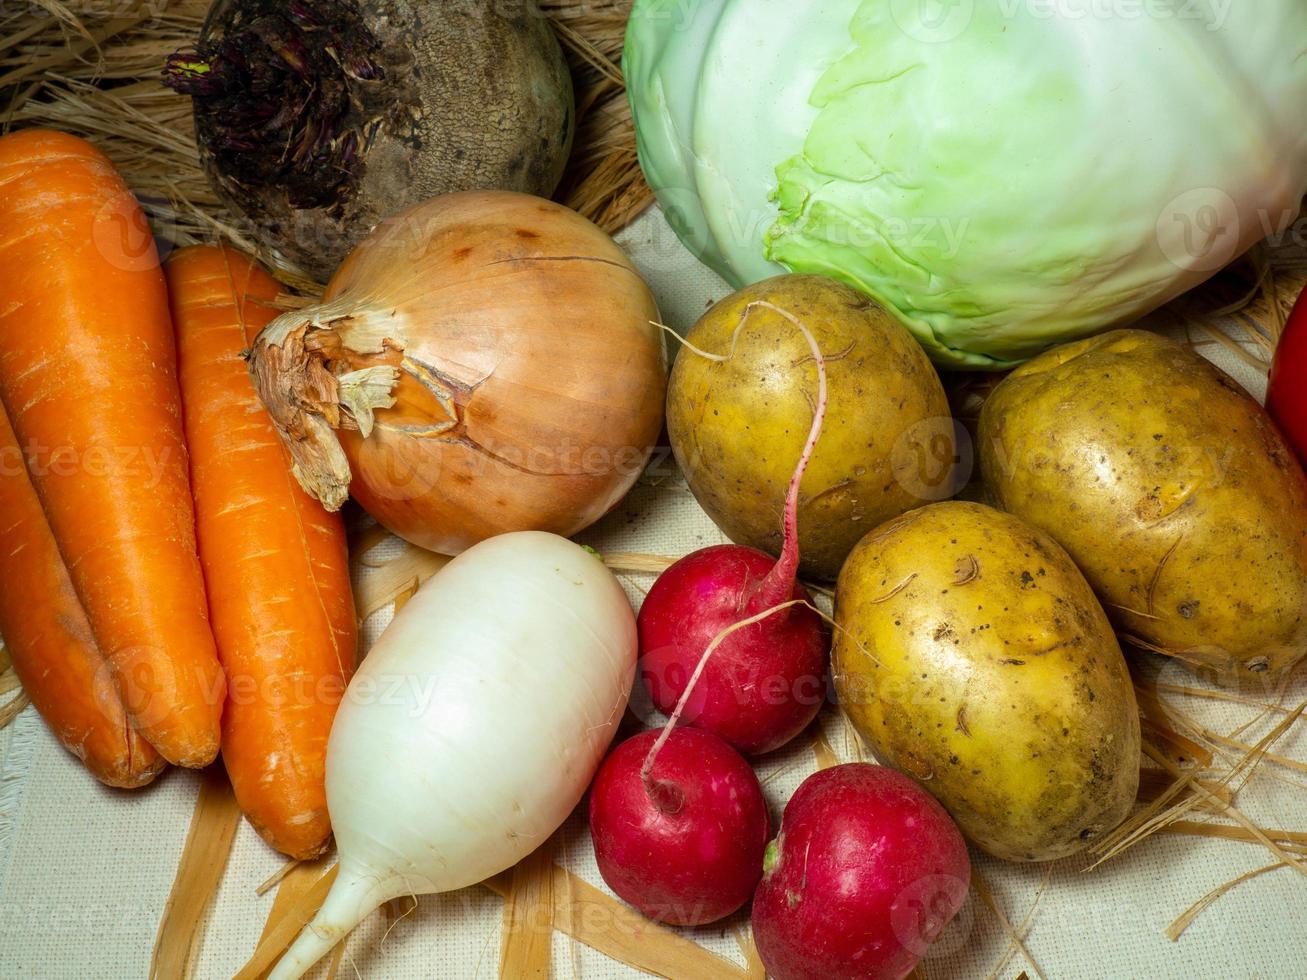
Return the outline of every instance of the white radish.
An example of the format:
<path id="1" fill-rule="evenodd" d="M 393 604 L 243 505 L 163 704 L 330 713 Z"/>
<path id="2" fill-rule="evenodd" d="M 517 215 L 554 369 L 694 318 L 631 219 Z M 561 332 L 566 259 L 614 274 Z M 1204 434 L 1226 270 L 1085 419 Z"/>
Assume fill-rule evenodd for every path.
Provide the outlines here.
<path id="1" fill-rule="evenodd" d="M 298 979 L 381 903 L 401 896 L 446 892 L 471 885 L 513 866 L 544 842 L 579 804 L 623 716 L 634 678 L 637 644 L 634 613 L 622 588 L 597 556 L 560 537 L 538 531 L 492 537 L 456 558 L 417 592 L 374 646 L 351 683 L 330 735 L 326 772 L 327 799 L 340 857 L 339 874 L 323 907 L 271 973 L 272 980 Z"/>

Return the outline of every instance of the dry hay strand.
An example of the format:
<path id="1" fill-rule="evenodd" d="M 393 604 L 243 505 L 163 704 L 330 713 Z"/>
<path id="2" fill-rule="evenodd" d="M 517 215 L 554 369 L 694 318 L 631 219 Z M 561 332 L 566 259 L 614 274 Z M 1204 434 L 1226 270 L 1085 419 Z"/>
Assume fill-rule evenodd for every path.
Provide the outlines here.
<path id="1" fill-rule="evenodd" d="M 499 975 L 527 980 L 550 980 L 551 958 L 555 911 L 558 905 L 554 892 L 559 877 L 554 874 L 552 838 L 513 868 L 509 874 L 502 915 L 500 966 Z"/>
<path id="2" fill-rule="evenodd" d="M 1155 834 L 1162 832 L 1204 804 L 1237 823 L 1244 832 L 1280 860 L 1307 876 L 1307 866 L 1292 856 L 1273 836 L 1250 819 L 1218 790 L 1230 790 L 1230 800 L 1251 780 L 1272 746 L 1296 724 L 1307 709 L 1306 702 L 1287 715 L 1264 737 L 1248 749 L 1229 770 L 1215 780 L 1215 787 L 1198 779 L 1200 768 L 1181 769 L 1163 748 L 1146 739 L 1143 747 L 1145 755 L 1170 774 L 1174 781 L 1172 786 L 1097 843 L 1090 851 L 1098 857 L 1088 870 L 1092 870 Z M 1180 727 L 1197 730 L 1199 726 L 1173 706 L 1168 706 L 1170 716 L 1176 718 Z M 1156 701 L 1146 688 L 1139 687 L 1141 707 L 1146 714 Z"/>
<path id="3" fill-rule="evenodd" d="M 1199 915 L 1218 900 L 1239 885 L 1268 873 L 1279 870 L 1288 866 L 1286 862 L 1277 862 L 1241 875 L 1227 882 L 1208 893 L 1174 921 L 1165 931 L 1165 935 L 1173 942 L 1177 941 Z"/>
<path id="4" fill-rule="evenodd" d="M 738 948 L 746 963 L 745 973 L 748 980 L 767 980 L 767 971 L 755 944 L 751 928 L 737 926 L 731 930 Z"/>
<path id="5" fill-rule="evenodd" d="M 40 126 L 68 131 L 90 139 L 112 159 L 140 199 L 161 241 L 180 246 L 222 237 L 280 270 L 276 259 L 239 231 L 239 223 L 218 201 L 200 167 L 189 98 L 166 89 L 158 79 L 168 54 L 196 42 L 210 0 L 79 0 L 75 5 L 52 0 L 19 0 L 0 9 L 0 123 L 5 129 Z M 577 140 L 569 168 L 556 197 L 612 233 L 624 227 L 653 201 L 636 159 L 634 128 L 619 66 L 630 0 L 546 0 L 541 6 L 553 23 L 573 70 L 577 101 Z M 281 271 L 284 280 L 299 289 L 315 285 Z"/>
<path id="6" fill-rule="evenodd" d="M 841 761 L 824 732 L 819 727 L 813 739 L 812 748 L 815 763 L 818 770 L 829 769 L 839 765 Z"/>
<path id="7" fill-rule="evenodd" d="M 16 696 L 0 707 L 0 729 L 7 727 L 17 716 L 31 704 L 30 699 L 25 691 L 20 691 Z"/>
<path id="8" fill-rule="evenodd" d="M 1052 865 L 1046 865 L 1040 884 L 1033 898 L 1029 909 L 1021 922 L 1015 927 L 1014 934 L 1022 941 L 1026 940 L 1033 925 L 1033 921 L 1041 900 L 1046 891 L 1051 880 L 1052 872 Z M 987 976 L 987 980 L 998 980 L 1018 951 L 1017 943 L 1010 938 L 1004 953 L 998 964 Z"/>
<path id="9" fill-rule="evenodd" d="M 659 977 L 695 977 L 704 980 L 747 980 L 745 969 L 712 953 L 675 930 L 650 922 L 639 913 L 555 864 L 546 865 L 554 877 L 548 888 L 552 928 L 621 963 Z M 335 864 L 318 877 L 318 865 L 296 870 L 304 879 L 297 882 L 290 900 L 271 910 L 260 942 L 247 964 L 236 974 L 235 980 L 257 980 L 281 955 L 322 906 L 339 870 Z M 510 897 L 515 873 L 512 869 L 480 884 L 504 899 Z"/>
<path id="10" fill-rule="evenodd" d="M 359 533 L 352 544 L 354 561 L 367 570 L 355 590 L 357 616 L 361 620 L 412 596 L 416 589 L 452 560 L 446 556 L 437 555 L 409 544 L 397 555 L 388 559 L 374 558 L 368 554 L 391 536 L 370 528 Z M 638 553 L 613 553 L 599 556 L 612 571 L 617 572 L 659 574 L 677 560 L 666 556 Z"/>
<path id="11" fill-rule="evenodd" d="M 1013 926 L 997 901 L 986 881 L 979 871 L 973 868 L 972 875 L 972 889 L 998 921 L 1009 941 L 1009 946 L 1019 952 L 1040 980 L 1048 980 L 1032 955 L 1026 944 L 1023 933 Z M 1045 886 L 1041 885 L 1040 896 Z"/>
<path id="12" fill-rule="evenodd" d="M 171 891 L 157 931 L 149 973 L 151 979 L 191 977 L 202 939 L 206 916 L 221 883 L 232 848 L 241 813 L 226 775 L 221 766 L 212 766 L 201 774 L 201 786 Z"/>

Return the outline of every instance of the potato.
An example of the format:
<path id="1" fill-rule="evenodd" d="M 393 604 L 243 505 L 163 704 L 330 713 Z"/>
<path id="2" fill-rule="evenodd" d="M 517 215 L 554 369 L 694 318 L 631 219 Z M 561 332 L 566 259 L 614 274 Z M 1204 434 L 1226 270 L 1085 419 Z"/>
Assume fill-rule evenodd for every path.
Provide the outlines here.
<path id="1" fill-rule="evenodd" d="M 1150 332 L 1121 330 L 1054 349 L 1017 370 L 997 388 L 983 409 L 979 433 L 982 473 L 998 505 L 1050 533 L 1076 560 L 1122 633 L 1147 648 L 1229 678 L 1281 674 L 1307 653 L 1307 477 L 1268 415 L 1237 383 L 1189 348 Z"/>
<path id="2" fill-rule="evenodd" d="M 948 502 L 917 509 L 873 531 L 853 550 L 838 580 L 833 674 L 841 705 L 881 761 L 916 779 L 938 798 L 973 842 L 996 857 L 1017 861 L 1047 861 L 1077 853 L 1128 816 L 1137 792 L 1140 762 L 1140 720 L 1130 674 L 1107 618 L 1080 572 L 1054 540 L 1012 516 L 976 503 Z"/>
<path id="3" fill-rule="evenodd" d="M 686 348 L 679 353 L 670 380 L 666 415 L 672 448 L 697 500 L 733 541 L 777 555 L 782 545 L 782 513 L 787 490 L 812 423 L 817 380 L 809 345 L 799 330 L 775 311 L 751 305 L 766 300 L 794 315 L 812 332 L 827 360 L 829 399 L 824 429 L 800 488 L 799 539 L 803 574 L 833 580 L 849 551 L 870 528 L 925 501 L 943 499 L 954 493 L 955 434 L 944 389 L 929 359 L 907 331 L 869 298 L 837 282 L 820 276 L 782 276 L 756 284 L 718 303 L 691 329 L 687 340 L 702 351 L 732 355 L 724 361 L 711 361 Z"/>

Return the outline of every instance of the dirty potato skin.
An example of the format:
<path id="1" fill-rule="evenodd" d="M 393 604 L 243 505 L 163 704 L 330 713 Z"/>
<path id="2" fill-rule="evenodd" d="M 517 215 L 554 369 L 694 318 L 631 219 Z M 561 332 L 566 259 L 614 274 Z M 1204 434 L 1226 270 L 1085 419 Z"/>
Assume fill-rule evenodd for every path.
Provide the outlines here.
<path id="1" fill-rule="evenodd" d="M 833 672 L 840 703 L 879 759 L 910 776 L 938 798 L 973 842 L 996 857 L 1016 861 L 1047 861 L 1074 854 L 1125 820 L 1137 794 L 1140 760 L 1140 720 L 1129 672 L 1107 619 L 1089 587 L 1066 553 L 1050 538 L 1012 516 L 978 504 L 950 501 L 912 511 L 871 532 L 850 555 L 838 582 Z"/>
<path id="2" fill-rule="evenodd" d="M 982 411 L 979 440 L 982 471 L 998 505 L 1050 533 L 1076 560 L 1120 630 L 1143 646 L 1232 680 L 1273 677 L 1289 669 L 1307 653 L 1307 477 L 1267 414 L 1238 384 L 1191 349 L 1147 331 L 1123 330 L 1056 348 L 1017 370 L 997 388 Z"/>
<path id="3" fill-rule="evenodd" d="M 782 547 L 782 515 L 787 489 L 810 428 L 818 381 L 809 346 L 799 329 L 773 310 L 750 305 L 765 300 L 797 317 L 813 334 L 827 360 L 829 401 L 824 428 L 802 482 L 798 517 L 801 570 L 807 576 L 833 581 L 849 551 L 870 528 L 928 500 L 944 499 L 954 493 L 954 431 L 945 393 L 933 366 L 910 334 L 871 299 L 826 277 L 787 275 L 760 282 L 719 302 L 690 330 L 688 341 L 703 352 L 734 355 L 718 362 L 684 349 L 678 354 L 668 389 L 667 422 L 672 448 L 696 498 L 715 522 L 734 542 L 777 555 Z"/>

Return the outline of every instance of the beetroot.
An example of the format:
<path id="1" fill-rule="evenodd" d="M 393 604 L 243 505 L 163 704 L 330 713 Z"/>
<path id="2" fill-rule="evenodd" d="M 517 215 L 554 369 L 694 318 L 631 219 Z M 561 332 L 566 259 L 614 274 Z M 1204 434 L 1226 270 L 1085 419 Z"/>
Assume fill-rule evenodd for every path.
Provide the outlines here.
<path id="1" fill-rule="evenodd" d="M 785 810 L 779 837 L 768 846 L 764 876 L 755 896 L 752 914 L 754 938 L 765 967 L 775 980 L 897 980 L 907 975 L 960 909 L 968 892 L 971 864 L 962 834 L 938 802 L 910 780 L 892 770 L 865 764 L 849 764 L 816 773 L 800 786 Z"/>
<path id="2" fill-rule="evenodd" d="M 591 789 L 589 809 L 592 838 L 600 873 L 613 892 L 649 917 L 672 925 L 703 925 L 733 914 L 749 900 L 762 874 L 763 855 L 770 835 L 770 822 L 759 781 L 745 760 L 724 741 L 706 732 L 683 728 L 668 731 L 651 768 L 646 765 L 661 733 L 647 731 L 620 744 L 604 762 Z"/>
<path id="3" fill-rule="evenodd" d="M 729 544 L 703 549 L 676 562 L 658 578 L 644 602 L 638 618 L 642 678 L 659 710 L 691 725 L 716 733 L 745 754 L 762 754 L 788 743 L 814 719 L 825 697 L 825 675 L 831 635 L 796 577 L 799 565 L 797 515 L 801 480 L 820 435 L 827 405 L 826 362 L 811 332 L 794 316 L 768 303 L 758 302 L 791 321 L 807 338 L 819 379 L 811 429 L 788 490 L 784 519 L 784 545 L 778 562 L 754 549 Z"/>

